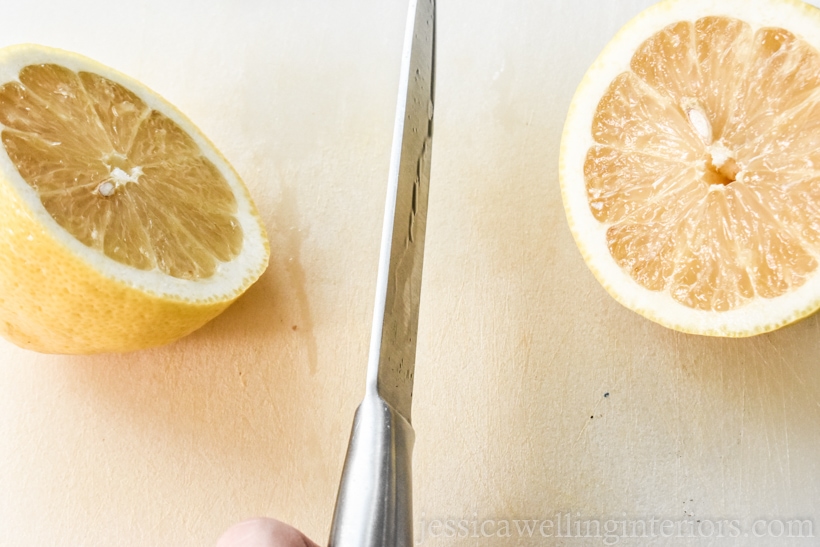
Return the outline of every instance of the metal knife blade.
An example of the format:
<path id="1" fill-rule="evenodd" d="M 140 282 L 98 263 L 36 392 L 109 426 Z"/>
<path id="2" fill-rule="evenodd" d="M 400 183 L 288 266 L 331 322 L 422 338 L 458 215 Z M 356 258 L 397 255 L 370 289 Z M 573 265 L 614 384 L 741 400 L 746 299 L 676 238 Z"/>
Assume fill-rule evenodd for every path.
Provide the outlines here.
<path id="1" fill-rule="evenodd" d="M 368 369 L 368 383 L 376 386 L 378 394 L 409 422 L 411 413 L 422 270 L 427 214 L 433 120 L 435 25 L 435 0 L 418 0 L 411 3 L 405 40 L 387 195 Z"/>
<path id="2" fill-rule="evenodd" d="M 413 547 L 412 498 L 412 449 L 415 436 L 410 420 L 428 196 L 433 113 L 434 73 L 435 0 L 410 0 L 388 186 L 365 395 L 355 414 L 331 526 L 328 547 Z"/>

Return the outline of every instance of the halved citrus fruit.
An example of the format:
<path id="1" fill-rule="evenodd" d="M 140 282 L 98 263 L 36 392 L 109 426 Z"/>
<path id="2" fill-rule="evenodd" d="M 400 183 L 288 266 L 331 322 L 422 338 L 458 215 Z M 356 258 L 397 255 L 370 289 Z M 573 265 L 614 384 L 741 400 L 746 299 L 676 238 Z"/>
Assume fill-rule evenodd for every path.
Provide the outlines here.
<path id="1" fill-rule="evenodd" d="M 216 149 L 189 120 L 146 86 L 82 56 L 39 46 L 24 45 L 0 50 L 0 305 L 0 333 L 20 346 L 46 353 L 91 353 L 134 350 L 168 343 L 196 329 L 222 311 L 259 277 L 267 265 L 269 252 L 264 228 L 243 182 Z"/>
<path id="2" fill-rule="evenodd" d="M 796 0 L 668 0 L 645 10 L 620 31 L 587 72 L 572 101 L 561 142 L 560 181 L 567 218 L 582 255 L 601 284 L 622 304 L 667 327 L 696 334 L 740 337 L 770 331 L 804 317 L 820 308 L 820 10 Z"/>

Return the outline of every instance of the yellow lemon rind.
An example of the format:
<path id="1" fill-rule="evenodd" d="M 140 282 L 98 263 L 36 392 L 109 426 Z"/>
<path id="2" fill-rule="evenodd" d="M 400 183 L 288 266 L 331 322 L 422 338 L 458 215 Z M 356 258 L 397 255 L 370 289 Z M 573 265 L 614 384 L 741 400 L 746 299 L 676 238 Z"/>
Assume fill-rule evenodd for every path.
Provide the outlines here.
<path id="1" fill-rule="evenodd" d="M 156 271 L 144 272 L 119 263 L 84 245 L 55 222 L 42 205 L 34 189 L 22 179 L 4 149 L 0 148 L 0 246 L 10 259 L 0 261 L 0 333 L 19 346 L 41 352 L 83 354 L 132 351 L 166 344 L 196 330 L 221 312 L 258 279 L 268 265 L 269 247 L 264 227 L 247 189 L 238 175 L 212 144 L 189 120 L 166 101 L 140 83 L 96 62 L 76 54 L 35 45 L 19 45 L 0 50 L 0 85 L 14 80 L 22 67 L 30 64 L 55 63 L 70 69 L 94 72 L 123 85 L 140 96 L 150 107 L 163 113 L 185 130 L 197 143 L 203 153 L 223 174 L 236 196 L 239 209 L 237 215 L 245 235 L 241 255 L 221 269 L 213 279 L 193 281 L 173 278 Z"/>

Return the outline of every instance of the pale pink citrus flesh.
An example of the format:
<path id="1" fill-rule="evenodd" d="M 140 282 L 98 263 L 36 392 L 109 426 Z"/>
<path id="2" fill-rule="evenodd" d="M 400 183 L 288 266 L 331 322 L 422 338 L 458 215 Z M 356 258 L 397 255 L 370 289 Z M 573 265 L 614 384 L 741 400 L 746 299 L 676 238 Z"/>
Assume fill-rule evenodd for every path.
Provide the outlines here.
<path id="1" fill-rule="evenodd" d="M 631 59 L 630 70 L 615 77 L 598 105 L 591 130 L 595 143 L 587 152 L 584 169 L 589 209 L 597 221 L 605 224 L 608 249 L 617 264 L 645 289 L 666 292 L 679 303 L 698 310 L 726 311 L 738 308 L 756 298 L 774 298 L 801 287 L 817 270 L 820 253 L 820 53 L 787 30 L 766 27 L 755 31 L 743 21 L 718 16 L 670 25 L 644 42 Z"/>

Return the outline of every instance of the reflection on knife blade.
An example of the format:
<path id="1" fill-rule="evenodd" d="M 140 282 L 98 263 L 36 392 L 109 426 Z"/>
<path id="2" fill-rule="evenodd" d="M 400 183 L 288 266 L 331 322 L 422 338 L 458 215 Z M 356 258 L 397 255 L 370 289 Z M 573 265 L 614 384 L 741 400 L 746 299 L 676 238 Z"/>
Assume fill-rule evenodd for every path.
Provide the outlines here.
<path id="1" fill-rule="evenodd" d="M 410 51 L 409 68 L 402 76 L 401 90 L 397 112 L 381 253 L 381 260 L 373 327 L 368 379 L 372 381 L 372 369 L 377 369 L 377 390 L 383 399 L 410 421 L 423 258 L 427 213 L 433 121 L 433 54 L 434 21 L 431 15 L 419 11 Z"/>

